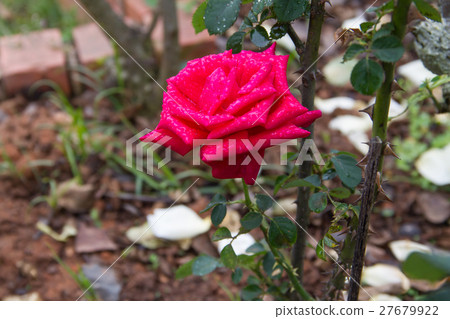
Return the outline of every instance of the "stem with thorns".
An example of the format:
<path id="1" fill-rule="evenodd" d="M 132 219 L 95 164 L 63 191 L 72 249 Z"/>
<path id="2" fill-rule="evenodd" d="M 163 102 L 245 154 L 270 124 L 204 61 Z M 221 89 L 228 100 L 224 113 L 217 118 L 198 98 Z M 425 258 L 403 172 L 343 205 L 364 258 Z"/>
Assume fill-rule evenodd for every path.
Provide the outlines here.
<path id="1" fill-rule="evenodd" d="M 312 0 L 311 7 L 308 34 L 305 48 L 297 46 L 297 50 L 305 53 L 300 57 L 302 70 L 306 70 L 302 78 L 302 84 L 300 87 L 302 98 L 302 104 L 310 110 L 314 109 L 314 103 L 316 80 L 316 63 L 318 59 L 321 33 L 325 12 L 325 2 L 321 0 Z M 293 247 L 292 254 L 292 266 L 296 269 L 298 280 L 302 283 L 305 248 L 307 243 L 306 232 L 301 229 L 307 230 L 309 225 L 309 219 L 310 211 L 308 206 L 308 202 L 310 195 L 310 189 L 305 187 L 298 188 L 296 222 L 302 227 L 297 227 L 297 231 L 298 235 L 297 240 Z M 298 177 L 302 179 L 312 174 L 312 162 L 308 161 L 303 163 L 300 167 Z M 313 139 L 314 135 L 314 127 L 313 124 L 307 129 L 311 132 L 309 139 Z M 305 140 L 300 140 L 300 147 L 302 147 Z"/>
<path id="2" fill-rule="evenodd" d="M 314 298 L 307 292 L 298 279 L 294 269 L 292 266 L 282 253 L 279 250 L 272 246 L 268 237 L 268 229 L 267 222 L 263 221 L 260 226 L 260 228 L 264 235 L 267 243 L 275 259 L 279 265 L 281 265 L 286 272 L 294 289 L 303 300 L 310 301 L 314 301 Z M 244 190 L 245 202 L 246 207 L 250 210 L 254 210 L 255 205 L 252 203 L 248 187 L 244 180 L 242 178 L 243 190 Z"/>
<path id="3" fill-rule="evenodd" d="M 378 192 L 376 187 L 377 181 L 381 184 L 381 174 L 383 163 L 383 152 L 386 142 L 389 111 L 392 87 L 394 79 L 395 67 L 395 63 L 383 63 L 383 67 L 385 78 L 380 88 L 377 92 L 373 115 L 372 138 L 368 157 L 369 161 L 365 171 L 365 180 L 362 195 L 361 207 L 357 232 L 356 244 L 354 252 L 350 285 L 348 300 L 353 301 L 358 299 L 361 275 L 364 259 L 370 214 L 373 204 Z M 412 0 L 398 0 L 395 5 L 392 17 L 392 22 L 394 26 L 393 34 L 401 40 L 403 39 L 407 28 L 408 13 Z"/>

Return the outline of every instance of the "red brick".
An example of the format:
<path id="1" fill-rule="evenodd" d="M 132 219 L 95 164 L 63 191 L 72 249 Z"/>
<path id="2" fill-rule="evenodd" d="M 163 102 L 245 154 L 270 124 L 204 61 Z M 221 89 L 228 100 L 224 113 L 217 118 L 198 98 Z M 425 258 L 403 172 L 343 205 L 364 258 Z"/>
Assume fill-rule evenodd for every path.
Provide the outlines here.
<path id="1" fill-rule="evenodd" d="M 37 81 L 43 79 L 51 80 L 60 86 L 64 92 L 69 93 L 70 89 L 68 78 L 66 71 L 66 61 L 61 33 L 58 29 L 49 29 L 41 31 L 33 32 L 25 35 L 18 35 L 8 36 L 0 38 L 0 71 L 2 75 L 3 85 L 7 94 L 12 95 L 28 88 Z"/>
<path id="2" fill-rule="evenodd" d="M 94 68 L 99 65 L 99 62 L 106 58 L 114 55 L 114 50 L 109 39 L 95 23 L 92 23 L 77 27 L 73 31 L 73 38 L 78 60 L 83 66 Z"/>

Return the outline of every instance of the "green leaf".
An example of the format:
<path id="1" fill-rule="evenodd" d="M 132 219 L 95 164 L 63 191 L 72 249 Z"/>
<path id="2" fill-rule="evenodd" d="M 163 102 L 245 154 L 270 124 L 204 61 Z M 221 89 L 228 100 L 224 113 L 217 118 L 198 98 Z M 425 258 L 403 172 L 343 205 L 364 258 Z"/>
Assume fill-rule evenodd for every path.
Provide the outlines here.
<path id="1" fill-rule="evenodd" d="M 305 179 L 296 179 L 296 180 L 289 182 L 281 187 L 285 189 L 295 187 L 308 187 L 312 189 L 315 189 L 316 187 L 317 186 L 313 184 Z"/>
<path id="2" fill-rule="evenodd" d="M 324 249 L 324 243 L 322 238 L 317 244 L 316 249 L 316 255 L 321 259 L 326 261 L 327 257 L 326 253 Z"/>
<path id="3" fill-rule="evenodd" d="M 228 238 L 232 238 L 232 237 L 231 233 L 228 228 L 224 227 L 220 227 L 222 228 L 217 229 L 215 233 L 212 236 L 212 241 L 217 241 Z"/>
<path id="4" fill-rule="evenodd" d="M 260 47 L 264 47 L 268 46 L 271 42 L 269 38 L 269 36 L 265 28 L 261 26 L 256 26 L 250 33 L 250 39 L 256 46 Z"/>
<path id="5" fill-rule="evenodd" d="M 239 29 L 239 31 L 242 31 L 246 29 L 254 27 L 253 26 L 253 22 L 247 17 L 245 17 Z"/>
<path id="6" fill-rule="evenodd" d="M 271 28 L 270 35 L 271 38 L 276 40 L 282 38 L 287 33 L 288 29 L 288 25 L 286 24 L 281 24 L 277 23 Z"/>
<path id="7" fill-rule="evenodd" d="M 338 188 L 331 189 L 329 192 L 329 194 L 333 197 L 340 199 L 344 199 L 349 197 L 351 194 L 350 190 L 344 187 L 336 187 Z"/>
<path id="8" fill-rule="evenodd" d="M 327 170 L 323 173 L 322 178 L 324 180 L 330 180 L 337 176 L 336 170 L 334 169 L 329 169 Z"/>
<path id="9" fill-rule="evenodd" d="M 199 33 L 205 29 L 206 29 L 204 17 L 207 6 L 208 0 L 207 0 L 200 4 L 200 5 L 196 10 L 193 15 L 192 20 L 192 24 L 194 28 L 196 34 Z"/>
<path id="10" fill-rule="evenodd" d="M 274 11 L 277 17 L 279 22 L 289 22 L 294 20 L 298 18 L 305 12 L 307 6 L 308 0 L 274 0 L 274 6 L 273 4 Z"/>
<path id="11" fill-rule="evenodd" d="M 285 175 L 281 175 L 276 178 L 274 189 L 274 196 L 276 196 L 276 195 L 285 182 L 289 177 Z"/>
<path id="12" fill-rule="evenodd" d="M 222 250 L 220 254 L 220 259 L 224 266 L 231 269 L 234 269 L 237 265 L 238 260 L 233 248 L 231 244 L 227 244 Z"/>
<path id="13" fill-rule="evenodd" d="M 178 280 L 180 280 L 192 275 L 192 266 L 195 260 L 195 258 L 182 265 L 176 270 L 175 277 Z"/>
<path id="14" fill-rule="evenodd" d="M 286 244 L 291 245 L 296 241 L 297 235 L 297 230 L 295 226 L 289 218 L 285 217 L 274 217 L 270 225 L 268 234 L 268 238 L 271 245 L 276 248 L 279 248 Z"/>
<path id="15" fill-rule="evenodd" d="M 396 62 L 402 57 L 404 53 L 404 49 L 402 44 L 399 38 L 395 36 L 387 36 L 381 37 L 373 41 L 371 48 L 374 55 L 379 59 L 384 62 Z"/>
<path id="16" fill-rule="evenodd" d="M 192 265 L 192 274 L 199 276 L 203 276 L 208 274 L 215 270 L 219 265 L 219 262 L 214 258 L 210 256 L 206 255 L 201 255 L 195 259 Z"/>
<path id="17" fill-rule="evenodd" d="M 206 208 L 201 211 L 200 210 L 200 215 L 201 214 L 218 205 L 219 204 L 225 204 L 226 202 L 226 200 L 224 196 L 220 194 L 216 194 L 212 199 L 210 203 L 208 204 Z"/>
<path id="18" fill-rule="evenodd" d="M 360 28 L 363 33 L 367 32 L 371 27 L 375 25 L 375 23 L 373 22 L 364 22 L 360 24 Z"/>
<path id="19" fill-rule="evenodd" d="M 382 67 L 374 61 L 369 59 L 361 59 L 355 66 L 352 71 L 351 76 L 351 82 L 354 88 L 359 92 L 366 95 L 371 95 L 381 86 L 383 79 L 383 75 L 384 75 Z"/>
<path id="20" fill-rule="evenodd" d="M 440 22 L 441 22 L 441 17 L 439 11 L 436 9 L 430 4 L 424 0 L 413 0 L 419 12 L 424 16 L 435 21 Z"/>
<path id="21" fill-rule="evenodd" d="M 218 204 L 220 205 L 215 206 L 212 211 L 211 218 L 213 225 L 217 227 L 223 220 L 225 218 L 227 210 L 226 205 L 222 204 Z"/>
<path id="22" fill-rule="evenodd" d="M 243 44 L 244 38 L 246 33 L 242 31 L 239 31 L 235 33 L 228 39 L 226 47 L 228 51 L 229 50 L 232 49 L 232 51 L 235 55 L 236 54 L 242 51 Z"/>
<path id="23" fill-rule="evenodd" d="M 394 29 L 394 27 L 392 23 L 386 23 L 388 24 L 384 24 L 373 36 L 372 41 L 376 40 L 376 39 L 390 35 L 391 35 Z"/>
<path id="24" fill-rule="evenodd" d="M 308 177 L 304 178 L 304 181 L 306 181 L 317 187 L 320 187 L 321 183 L 320 177 L 316 174 L 312 174 L 314 175 L 306 176 Z"/>
<path id="25" fill-rule="evenodd" d="M 327 204 L 327 197 L 326 193 L 320 192 L 312 194 L 308 201 L 308 205 L 310 209 L 316 213 L 320 213 L 321 212 L 326 208 Z"/>
<path id="26" fill-rule="evenodd" d="M 272 274 L 274 270 L 275 260 L 274 256 L 272 252 L 268 252 L 264 257 L 262 261 L 263 268 L 266 273 L 269 277 L 272 277 Z"/>
<path id="27" fill-rule="evenodd" d="M 260 242 L 256 242 L 246 249 L 246 253 L 250 253 L 257 254 L 263 252 L 265 252 L 265 248 L 264 247 Z"/>
<path id="28" fill-rule="evenodd" d="M 249 231 L 260 226 L 261 223 L 263 218 L 261 214 L 256 212 L 248 212 L 241 220 L 241 224 L 244 229 Z"/>
<path id="29" fill-rule="evenodd" d="M 243 274 L 243 272 L 241 268 L 239 267 L 238 266 L 232 274 L 232 280 L 234 284 L 238 284 L 242 278 Z"/>
<path id="30" fill-rule="evenodd" d="M 256 14 L 262 13 L 261 12 L 265 9 L 263 8 L 269 7 L 271 6 L 273 1 L 271 0 L 258 0 L 253 2 L 252 11 Z"/>
<path id="31" fill-rule="evenodd" d="M 208 1 L 207 6 L 205 12 L 205 25 L 207 29 L 210 34 L 222 34 L 233 25 L 237 18 L 239 13 L 240 8 L 241 0 L 214 0 L 212 1 Z"/>
<path id="32" fill-rule="evenodd" d="M 241 294 L 243 300 L 248 301 L 254 300 L 258 298 L 262 293 L 263 292 L 259 286 L 257 285 L 249 285 L 242 289 Z"/>
<path id="33" fill-rule="evenodd" d="M 339 177 L 344 184 L 350 188 L 355 188 L 361 181 L 362 177 L 362 173 L 360 167 L 356 166 L 357 162 L 354 158 L 348 155 L 337 155 L 331 159 L 332 163 L 333 163 L 337 173 Z"/>
<path id="34" fill-rule="evenodd" d="M 450 276 L 450 254 L 430 254 L 419 252 L 414 252 L 409 255 L 405 261 L 402 266 L 403 272 L 409 277 L 413 279 L 421 279 L 431 281 L 438 281 L 446 277 Z"/>
<path id="35" fill-rule="evenodd" d="M 254 267 L 255 265 L 255 261 L 256 255 L 250 255 L 240 254 L 242 255 L 238 255 L 238 264 L 242 267 L 248 269 L 250 269 Z"/>
<path id="36" fill-rule="evenodd" d="M 365 51 L 365 47 L 359 44 L 353 44 L 349 46 L 345 53 L 343 58 L 343 62 L 345 62 L 354 58 L 360 54 L 361 53 Z"/>
<path id="37" fill-rule="evenodd" d="M 266 195 L 261 194 L 257 194 L 256 197 L 256 204 L 258 208 L 261 212 L 263 212 L 267 210 L 273 206 L 273 202 L 272 198 Z"/>
<path id="38" fill-rule="evenodd" d="M 450 300 L 450 284 L 447 283 L 437 290 L 431 292 L 425 295 L 417 297 L 416 300 L 419 301 L 446 301 Z"/>

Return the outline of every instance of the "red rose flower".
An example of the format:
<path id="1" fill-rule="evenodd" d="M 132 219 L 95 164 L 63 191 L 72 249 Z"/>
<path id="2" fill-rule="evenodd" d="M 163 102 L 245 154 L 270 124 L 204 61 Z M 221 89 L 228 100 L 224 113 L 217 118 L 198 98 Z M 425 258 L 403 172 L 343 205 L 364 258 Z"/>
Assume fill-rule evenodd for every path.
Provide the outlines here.
<path id="1" fill-rule="evenodd" d="M 300 127 L 308 127 L 313 121 L 321 116 L 321 111 L 309 111 L 298 102 L 289 90 L 286 75 L 288 56 L 276 56 L 275 45 L 263 52 L 242 51 L 238 54 L 232 54 L 231 50 L 220 54 L 207 56 L 188 62 L 187 66 L 177 75 L 167 80 L 168 84 L 167 91 L 164 95 L 161 119 L 156 129 L 141 138 L 142 141 L 158 143 L 162 138 L 169 136 L 170 140 L 162 144 L 183 156 L 196 146 L 196 140 L 203 140 L 200 152 L 201 159 L 212 168 L 212 175 L 217 178 L 243 178 L 247 184 L 254 184 L 260 168 L 265 149 L 280 142 L 275 140 L 286 139 L 306 138 L 310 133 Z"/>

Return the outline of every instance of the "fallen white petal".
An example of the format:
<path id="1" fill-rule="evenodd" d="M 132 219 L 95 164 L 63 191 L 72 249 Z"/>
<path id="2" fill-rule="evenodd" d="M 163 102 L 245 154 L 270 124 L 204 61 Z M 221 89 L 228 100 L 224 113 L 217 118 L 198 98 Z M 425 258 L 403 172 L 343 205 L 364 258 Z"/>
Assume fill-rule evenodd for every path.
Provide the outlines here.
<path id="1" fill-rule="evenodd" d="M 359 29 L 361 23 L 367 22 L 367 21 L 364 17 L 364 16 L 359 15 L 359 16 L 352 18 L 348 19 L 344 21 L 343 22 L 341 26 L 342 29 Z"/>
<path id="2" fill-rule="evenodd" d="M 387 285 L 397 286 L 406 292 L 410 287 L 410 281 L 398 268 L 391 265 L 383 264 L 377 264 L 372 266 L 363 268 L 363 271 L 361 280 L 363 284 L 374 287 L 389 286 Z"/>
<path id="3" fill-rule="evenodd" d="M 323 73 L 328 83 L 335 86 L 344 86 L 350 83 L 350 79 L 351 73 L 354 67 L 358 61 L 356 59 L 352 60 L 342 63 L 343 59 L 343 56 L 338 56 L 330 61 L 323 69 Z"/>
<path id="4" fill-rule="evenodd" d="M 402 262 L 406 260 L 409 254 L 416 251 L 421 252 L 427 253 L 431 253 L 431 249 L 428 247 L 419 243 L 413 242 L 409 240 L 397 240 L 399 241 L 394 241 L 389 243 L 389 248 L 390 246 L 391 251 L 398 261 Z"/>
<path id="5" fill-rule="evenodd" d="M 156 237 L 172 241 L 196 237 L 197 236 L 208 231 L 211 225 L 210 218 L 201 219 L 197 213 L 188 207 L 183 205 L 179 205 L 169 208 L 155 209 L 153 214 L 147 216 L 147 220 L 153 233 Z"/>
<path id="6" fill-rule="evenodd" d="M 255 243 L 255 239 L 249 234 L 248 233 L 246 234 L 242 234 L 237 237 L 233 242 L 232 244 L 231 244 L 236 254 L 236 255 L 240 255 L 245 254 L 250 255 L 253 253 L 247 253 L 246 250 Z M 230 244 L 231 240 L 232 239 L 224 239 L 217 242 L 219 254 L 221 252 L 226 245 Z M 237 235 L 239 233 L 235 232 L 231 233 L 233 237 Z"/>
<path id="7" fill-rule="evenodd" d="M 401 299 L 395 296 L 390 295 L 386 294 L 378 294 L 371 299 L 373 301 L 401 301 Z"/>
<path id="8" fill-rule="evenodd" d="M 317 108 L 323 112 L 323 113 L 328 114 L 332 113 L 334 110 L 338 108 L 346 110 L 350 110 L 354 108 L 355 104 L 356 101 L 354 99 L 347 97 L 333 97 L 335 98 L 325 99 L 315 98 L 315 104 Z"/>
<path id="9" fill-rule="evenodd" d="M 410 62 L 399 67 L 398 68 L 398 73 L 413 83 L 417 88 L 427 79 L 433 79 L 436 75 L 427 69 L 423 64 L 421 60 L 417 60 Z"/>
<path id="10" fill-rule="evenodd" d="M 415 163 L 415 165 L 418 171 L 422 176 L 438 186 L 442 186 L 450 183 L 450 143 L 444 149 L 438 149 L 434 148 L 427 151 L 423 153 Z"/>

